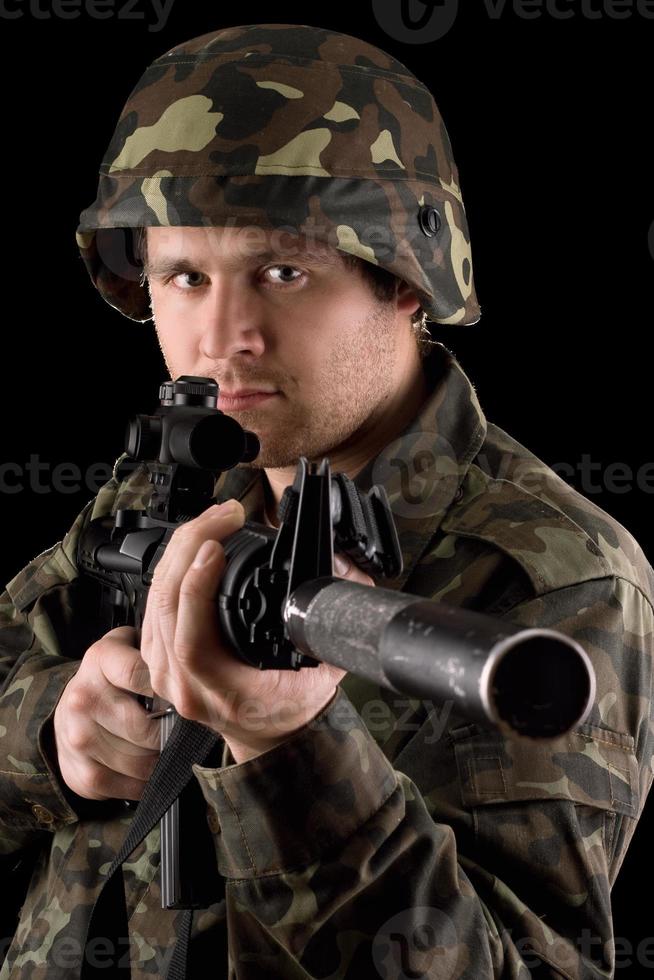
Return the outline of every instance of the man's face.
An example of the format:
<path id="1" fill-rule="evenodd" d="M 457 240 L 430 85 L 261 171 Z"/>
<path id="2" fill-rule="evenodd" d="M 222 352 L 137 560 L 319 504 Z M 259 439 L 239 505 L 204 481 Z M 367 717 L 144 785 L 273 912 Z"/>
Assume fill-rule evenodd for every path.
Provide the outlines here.
<path id="1" fill-rule="evenodd" d="M 419 366 L 419 358 L 408 320 L 419 302 L 409 291 L 398 301 L 381 304 L 357 270 L 345 266 L 337 250 L 284 233 L 254 228 L 154 227 L 147 230 L 147 272 L 156 331 L 171 378 L 184 374 L 211 377 L 228 392 L 244 389 L 276 390 L 277 395 L 246 407 L 222 409 L 260 437 L 261 451 L 253 465 L 269 468 L 295 466 L 301 454 L 312 460 L 366 440 L 387 414 L 410 365 Z"/>

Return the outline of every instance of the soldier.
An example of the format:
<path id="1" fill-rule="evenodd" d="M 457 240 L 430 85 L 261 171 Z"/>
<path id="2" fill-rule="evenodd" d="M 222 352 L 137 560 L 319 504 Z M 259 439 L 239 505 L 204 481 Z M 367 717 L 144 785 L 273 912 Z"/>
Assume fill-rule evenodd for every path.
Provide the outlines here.
<path id="1" fill-rule="evenodd" d="M 139 323 L 152 318 L 169 372 L 216 377 L 223 409 L 260 436 L 261 456 L 222 474 L 215 489 L 221 503 L 177 529 L 155 572 L 139 647 L 130 626 L 96 637 L 83 613 L 83 582 L 76 563 L 76 544 L 88 521 L 126 506 L 142 508 L 150 490 L 139 468 L 126 475 L 121 464 L 62 539 L 16 574 L 1 597 L 3 686 L 0 702 L 0 842 L 5 866 L 22 907 L 0 980 L 110 976 L 205 976 L 207 967 L 237 980 L 267 977 L 585 978 L 614 976 L 611 891 L 650 787 L 652 775 L 651 675 L 654 572 L 633 536 L 485 416 L 472 385 L 451 351 L 431 339 L 425 323 L 468 325 L 480 320 L 461 188 L 446 130 L 432 95 L 402 63 L 364 41 L 324 29 L 294 25 L 251 25 L 220 30 L 179 45 L 152 62 L 131 92 L 102 164 L 97 201 L 82 214 L 76 240 L 92 281 L 108 304 Z M 247 519 L 275 524 L 276 508 L 302 454 L 347 473 L 363 492 L 380 481 L 387 489 L 402 546 L 404 570 L 388 587 L 572 636 L 587 650 L 597 674 L 597 695 L 585 722 L 554 742 L 509 739 L 439 705 L 395 695 L 327 665 L 298 672 L 259 672 L 235 659 L 217 630 L 213 603 L 225 566 L 222 542 Z M 112 866 L 134 818 L 123 801 L 140 799 L 158 758 L 158 728 L 134 696 L 155 693 L 173 702 L 180 714 L 221 736 L 220 749 L 191 768 L 206 805 L 206 832 L 216 863 L 213 895 L 194 913 L 160 908 L 158 825 L 139 839 L 117 877 Z M 125 909 L 118 935 L 89 931 L 93 908 L 107 894 Z M 374 587 L 375 580 L 352 568 L 340 573 Z M 257 724 L 240 708 L 255 702 Z"/>

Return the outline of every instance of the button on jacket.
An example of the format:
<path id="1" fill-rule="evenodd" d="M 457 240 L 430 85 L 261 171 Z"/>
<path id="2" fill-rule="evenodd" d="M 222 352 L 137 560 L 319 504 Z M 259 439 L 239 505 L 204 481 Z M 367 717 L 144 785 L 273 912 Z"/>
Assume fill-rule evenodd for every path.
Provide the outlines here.
<path id="1" fill-rule="evenodd" d="M 614 975 L 610 893 L 644 804 L 652 779 L 653 736 L 651 690 L 654 572 L 632 534 L 485 417 L 473 386 L 454 355 L 439 343 L 423 363 L 431 393 L 408 429 L 360 472 L 354 481 L 362 492 L 382 482 L 394 513 L 404 560 L 402 576 L 376 584 L 504 618 L 523 627 L 549 627 L 571 636 L 586 649 L 597 675 L 596 699 L 586 722 L 553 742 L 508 739 L 457 714 L 450 705 L 405 698 L 348 674 L 318 718 L 276 748 L 236 765 L 224 743 L 213 765 L 192 766 L 206 805 L 206 831 L 216 856 L 216 899 L 193 913 L 190 975 L 238 978 L 357 978 L 415 975 L 455 978 L 561 976 L 577 980 Z M 4 881 L 14 882 L 19 921 L 0 973 L 0 980 L 67 980 L 79 976 L 91 909 L 134 815 L 121 801 L 84 801 L 65 786 L 57 766 L 52 727 L 54 708 L 86 649 L 98 638 L 74 555 L 85 522 L 123 507 L 143 508 L 150 493 L 143 466 L 119 473 L 120 456 L 113 477 L 85 507 L 63 540 L 36 557 L 8 583 L 0 599 L 0 858 Z M 165 975 L 183 912 L 160 909 L 158 825 L 122 865 L 129 926 L 124 958 L 134 980 Z M 221 475 L 216 498 L 241 500 L 248 520 L 264 520 L 262 471 L 242 465 Z"/>

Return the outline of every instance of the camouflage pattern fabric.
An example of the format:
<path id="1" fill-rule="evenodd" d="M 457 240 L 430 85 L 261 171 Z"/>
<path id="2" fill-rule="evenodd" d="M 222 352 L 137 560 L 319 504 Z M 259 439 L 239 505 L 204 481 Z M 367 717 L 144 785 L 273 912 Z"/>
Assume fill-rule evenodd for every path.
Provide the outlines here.
<path id="1" fill-rule="evenodd" d="M 232 27 L 182 43 L 151 62 L 129 95 L 101 165 L 97 200 L 81 214 L 76 239 L 90 277 L 105 301 L 139 322 L 152 317 L 129 229 L 141 226 L 259 226 L 269 231 L 284 230 L 333 247 L 386 269 L 412 285 L 430 319 L 443 324 L 476 324 L 481 314 L 474 287 L 470 241 L 459 177 L 446 128 L 432 94 L 403 64 L 373 45 L 353 37 L 310 26 L 276 24 Z M 426 225 L 424 209 L 430 206 L 437 212 Z"/>
<path id="2" fill-rule="evenodd" d="M 424 976 L 468 980 L 564 976 L 570 980 L 613 977 L 615 956 L 610 894 L 652 783 L 651 681 L 654 571 L 631 534 L 484 415 L 473 386 L 455 357 L 439 343 L 424 363 L 431 395 L 405 433 L 365 467 L 354 481 L 361 490 L 383 481 L 394 511 L 406 568 L 389 586 L 529 626 L 559 629 L 585 646 L 597 674 L 597 696 L 588 719 L 570 734 L 548 743 L 506 738 L 448 711 L 448 705 L 403 698 L 348 674 L 317 720 L 269 752 L 237 766 L 224 747 L 221 766 L 194 766 L 226 894 L 193 915 L 193 976 L 206 976 L 207 967 L 231 980 Z M 141 466 L 121 480 L 118 459 L 113 478 L 85 508 L 63 540 L 34 559 L 8 583 L 1 598 L 0 797 L 0 861 L 7 872 L 27 847 L 35 846 L 34 870 L 0 980 L 70 980 L 79 974 L 86 925 L 104 876 L 134 817 L 119 801 L 82 801 L 63 786 L 52 745 L 52 713 L 93 631 L 74 561 L 76 541 L 84 521 L 124 506 L 143 507 L 150 492 Z M 182 912 L 160 910 L 158 826 L 123 865 L 129 925 L 124 961 L 136 980 L 165 976 Z M 248 519 L 262 521 L 264 496 L 261 472 L 242 465 L 222 475 L 216 485 L 218 499 L 240 498 Z"/>

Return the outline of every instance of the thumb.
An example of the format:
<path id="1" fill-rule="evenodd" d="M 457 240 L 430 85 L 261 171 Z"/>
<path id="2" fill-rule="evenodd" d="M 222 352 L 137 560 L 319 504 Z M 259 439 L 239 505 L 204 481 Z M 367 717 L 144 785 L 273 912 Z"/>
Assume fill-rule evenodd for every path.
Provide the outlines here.
<path id="1" fill-rule="evenodd" d="M 347 556 L 341 553 L 334 554 L 334 574 L 349 581 L 357 582 L 364 585 L 375 586 L 374 580 L 366 573 L 361 569 Z"/>

